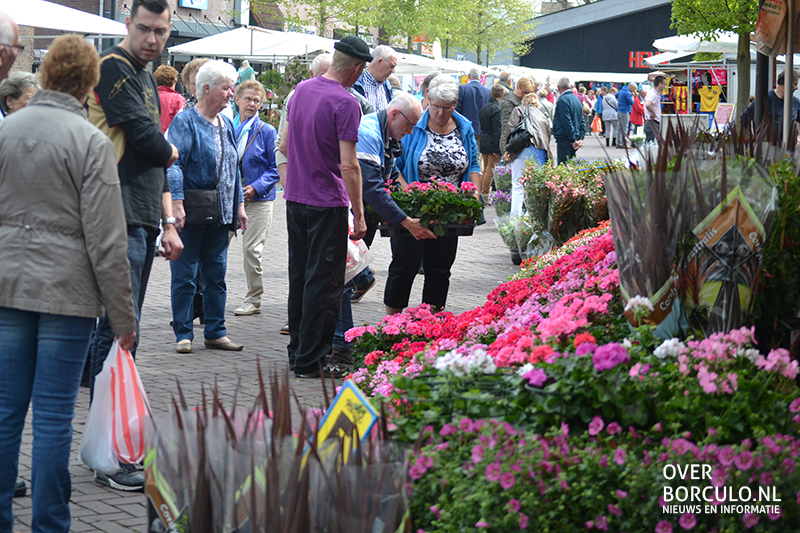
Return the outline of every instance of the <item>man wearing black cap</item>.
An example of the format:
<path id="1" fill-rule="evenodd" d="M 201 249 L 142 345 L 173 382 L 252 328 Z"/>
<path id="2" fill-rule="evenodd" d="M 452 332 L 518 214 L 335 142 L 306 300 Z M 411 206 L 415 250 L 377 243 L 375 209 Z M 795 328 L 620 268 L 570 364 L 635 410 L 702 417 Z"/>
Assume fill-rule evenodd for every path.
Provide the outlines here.
<path id="1" fill-rule="evenodd" d="M 351 204 L 354 221 L 354 232 L 350 237 L 355 240 L 362 238 L 366 231 L 361 193 L 362 181 L 356 149 L 361 112 L 359 104 L 345 89 L 357 81 L 367 62 L 372 60 L 367 44 L 357 37 L 349 36 L 336 43 L 331 66 L 325 74 L 300 83 L 288 105 L 288 118 L 279 149 L 288 159 L 285 193 L 289 242 L 289 301 L 288 306 L 290 341 L 288 348 L 289 362 L 297 377 L 341 376 L 347 369 L 326 359 L 331 352 L 333 335 L 338 318 L 344 283 L 344 273 L 347 254 L 348 211 Z"/>

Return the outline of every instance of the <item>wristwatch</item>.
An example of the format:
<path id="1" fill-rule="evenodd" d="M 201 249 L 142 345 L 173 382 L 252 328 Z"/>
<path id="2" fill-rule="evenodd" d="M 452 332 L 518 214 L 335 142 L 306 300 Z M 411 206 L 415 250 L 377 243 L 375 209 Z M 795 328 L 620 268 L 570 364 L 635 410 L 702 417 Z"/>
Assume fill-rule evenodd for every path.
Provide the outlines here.
<path id="1" fill-rule="evenodd" d="M 168 217 L 163 219 L 163 223 L 164 225 L 169 224 L 176 225 L 177 223 L 177 219 L 174 217 Z"/>

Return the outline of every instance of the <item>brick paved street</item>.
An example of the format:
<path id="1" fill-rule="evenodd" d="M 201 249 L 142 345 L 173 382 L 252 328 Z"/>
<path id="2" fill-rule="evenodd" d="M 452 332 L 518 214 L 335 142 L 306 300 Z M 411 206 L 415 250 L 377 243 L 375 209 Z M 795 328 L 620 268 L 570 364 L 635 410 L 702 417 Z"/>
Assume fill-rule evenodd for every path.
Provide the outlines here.
<path id="1" fill-rule="evenodd" d="M 227 279 L 228 289 L 226 323 L 231 340 L 245 344 L 242 352 L 227 352 L 203 349 L 202 326 L 195 322 L 194 354 L 175 353 L 175 340 L 170 326 L 169 267 L 167 262 L 157 259 L 150 279 L 141 327 L 141 340 L 138 350 L 137 363 L 154 413 L 166 411 L 176 390 L 175 379 L 179 380 L 190 406 L 200 403 L 201 382 L 211 386 L 217 377 L 223 402 L 231 403 L 238 377 L 243 378 L 238 403 L 249 404 L 255 396 L 257 384 L 256 361 L 260 360 L 265 373 L 285 367 L 288 336 L 279 335 L 280 327 L 285 323 L 288 287 L 285 205 L 280 194 L 275 203 L 275 216 L 264 254 L 265 288 L 270 292 L 262 301 L 262 314 L 246 317 L 237 317 L 233 315 L 245 292 L 240 239 L 233 241 L 230 248 Z M 145 497 L 139 493 L 125 493 L 94 485 L 92 472 L 78 459 L 78 448 L 89 405 L 88 389 L 81 389 L 77 403 L 71 461 L 72 482 L 71 515 L 73 532 L 100 531 L 111 533 L 127 531 L 146 532 Z M 447 309 L 457 314 L 482 304 L 487 294 L 516 271 L 493 223 L 494 209 L 486 208 L 487 224 L 476 228 L 474 236 L 459 239 L 458 255 L 453 269 Z M 382 294 L 391 255 L 388 239 L 376 237 L 373 247 L 374 258 L 372 265 L 379 282 L 360 303 L 352 305 L 355 324 L 379 322 L 384 313 Z M 291 379 L 293 390 L 306 407 L 322 406 L 322 392 L 318 381 Z M 32 513 L 30 496 L 14 499 L 13 508 L 17 523 L 14 531 L 28 532 Z M 20 458 L 20 477 L 30 482 L 32 434 L 27 423 Z M 587 159 L 604 158 L 605 152 L 596 138 L 588 138 L 579 155 Z M 422 278 L 418 277 L 411 298 L 411 305 L 419 304 L 421 297 Z M 620 157 L 625 154 L 622 150 L 610 149 L 609 156 Z"/>

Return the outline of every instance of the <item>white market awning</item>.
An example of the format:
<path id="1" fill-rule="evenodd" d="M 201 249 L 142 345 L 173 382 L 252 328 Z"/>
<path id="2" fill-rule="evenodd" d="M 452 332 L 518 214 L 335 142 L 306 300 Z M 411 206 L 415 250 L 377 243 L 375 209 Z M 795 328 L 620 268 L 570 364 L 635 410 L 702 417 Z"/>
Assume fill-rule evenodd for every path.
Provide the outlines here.
<path id="1" fill-rule="evenodd" d="M 516 80 L 522 76 L 529 76 L 534 78 L 538 82 L 547 82 L 554 87 L 559 79 L 566 76 L 571 82 L 584 81 L 589 81 L 605 83 L 643 83 L 647 78 L 648 72 L 636 73 L 581 72 L 579 71 L 561 71 L 531 68 L 514 65 L 493 65 L 491 68 L 497 71 L 509 71 Z"/>
<path id="2" fill-rule="evenodd" d="M 246 59 L 258 61 L 271 61 L 273 57 L 290 57 L 299 56 L 316 52 L 333 52 L 333 47 L 335 40 L 312 35 L 293 32 L 282 32 L 247 26 L 237 28 L 232 30 L 173 46 L 168 49 L 170 54 L 180 54 L 194 56 L 207 56 L 236 59 Z"/>
<path id="3" fill-rule="evenodd" d="M 689 56 L 694 54 L 695 52 L 680 51 L 676 52 L 662 52 L 646 58 L 644 59 L 645 63 L 655 66 L 656 65 L 667 63 L 673 60 Z"/>
<path id="4" fill-rule="evenodd" d="M 57 30 L 70 33 L 89 35 L 120 36 L 128 35 L 125 24 L 93 14 L 43 0 L 0 0 L 0 10 L 5 12 L 20 26 Z"/>
<path id="5" fill-rule="evenodd" d="M 729 53 L 736 54 L 738 51 L 738 44 L 739 38 L 738 34 L 730 32 L 721 32 L 716 35 L 716 40 L 709 40 L 694 36 L 688 35 L 680 35 L 658 39 L 653 42 L 653 46 L 661 52 L 682 52 L 686 54 L 703 53 Z"/>

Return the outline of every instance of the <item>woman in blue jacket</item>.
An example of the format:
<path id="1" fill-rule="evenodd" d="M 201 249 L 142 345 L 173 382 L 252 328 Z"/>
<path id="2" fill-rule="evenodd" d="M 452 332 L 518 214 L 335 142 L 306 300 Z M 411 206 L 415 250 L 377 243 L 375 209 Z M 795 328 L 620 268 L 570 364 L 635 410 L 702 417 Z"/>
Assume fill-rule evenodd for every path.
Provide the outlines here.
<path id="1" fill-rule="evenodd" d="M 248 217 L 248 230 L 243 236 L 243 263 L 247 287 L 247 292 L 242 305 L 235 309 L 234 314 L 239 316 L 261 313 L 261 297 L 263 293 L 262 260 L 262 252 L 273 219 L 273 203 L 276 197 L 275 186 L 279 180 L 274 151 L 275 140 L 277 136 L 276 129 L 259 119 L 258 112 L 266 96 L 263 86 L 259 81 L 247 80 L 236 87 L 236 102 L 240 112 L 234 119 L 237 147 L 243 178 L 243 192 L 246 212 Z"/>
<path id="2" fill-rule="evenodd" d="M 429 106 L 415 126 L 413 132 L 403 138 L 404 155 L 398 158 L 396 163 L 407 183 L 437 180 L 451 183 L 459 188 L 461 182 L 471 181 L 480 189 L 480 173 L 478 159 L 478 150 L 471 121 L 454 111 L 458 98 L 458 85 L 452 77 L 440 74 L 432 80 L 428 89 Z M 389 269 L 384 298 L 387 314 L 399 313 L 407 306 L 412 286 L 421 263 L 426 274 L 421 301 L 438 309 L 445 307 L 449 287 L 450 271 L 456 257 L 458 240 L 457 236 L 448 235 L 437 239 L 418 240 L 408 237 L 392 237 L 391 242 L 393 259 Z"/>

